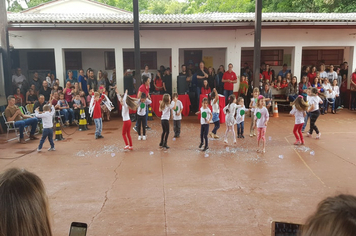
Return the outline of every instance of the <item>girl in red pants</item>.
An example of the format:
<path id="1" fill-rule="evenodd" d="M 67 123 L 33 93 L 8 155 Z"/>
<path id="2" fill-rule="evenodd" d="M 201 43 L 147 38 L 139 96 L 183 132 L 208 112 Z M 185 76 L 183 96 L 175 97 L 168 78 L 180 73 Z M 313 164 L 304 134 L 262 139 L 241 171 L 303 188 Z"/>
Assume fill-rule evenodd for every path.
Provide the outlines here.
<path id="1" fill-rule="evenodd" d="M 302 129 L 304 122 L 304 118 L 306 115 L 306 111 L 308 107 L 307 103 L 304 102 L 303 97 L 304 96 L 299 95 L 295 101 L 293 103 L 293 107 L 291 111 L 290 110 L 290 114 L 295 116 L 295 125 L 293 131 L 294 134 L 296 138 L 294 145 L 298 145 L 300 144 L 304 145 L 304 139 L 302 133 Z"/>
<path id="2" fill-rule="evenodd" d="M 122 135 L 125 142 L 125 145 L 124 150 L 133 150 L 132 144 L 132 140 L 130 132 L 131 128 L 131 122 L 129 113 L 129 109 L 136 110 L 138 105 L 137 101 L 139 100 L 129 97 L 131 96 L 127 96 L 128 91 L 126 90 L 124 95 L 123 98 L 119 95 L 117 88 L 116 87 L 116 91 L 118 99 L 122 106 L 122 117 L 124 122 L 122 130 Z"/>

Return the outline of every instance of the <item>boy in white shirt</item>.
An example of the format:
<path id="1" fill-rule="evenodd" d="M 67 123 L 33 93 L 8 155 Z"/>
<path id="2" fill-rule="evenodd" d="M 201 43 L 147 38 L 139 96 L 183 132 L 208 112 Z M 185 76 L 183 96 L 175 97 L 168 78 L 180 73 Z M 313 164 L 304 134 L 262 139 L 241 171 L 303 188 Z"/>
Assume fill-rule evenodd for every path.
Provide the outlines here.
<path id="1" fill-rule="evenodd" d="M 146 138 L 146 111 L 147 105 L 151 104 L 152 103 L 151 100 L 148 99 L 145 93 L 142 93 L 141 96 L 140 100 L 138 102 L 137 115 L 138 127 L 137 125 L 138 140 L 146 140 L 147 136 Z M 143 136 L 141 136 L 141 126 L 143 131 Z"/>
<path id="2" fill-rule="evenodd" d="M 176 98 L 176 109 L 174 110 L 172 110 L 173 115 L 174 135 L 175 138 L 179 138 L 180 137 L 181 125 L 182 115 L 181 115 L 183 108 L 182 102 L 179 100 L 178 99 L 178 94 L 176 93 L 174 93 L 172 97 L 174 101 Z M 172 100 L 171 105 L 174 105 L 175 102 L 173 101 Z"/>
<path id="3" fill-rule="evenodd" d="M 42 137 L 40 141 L 40 143 L 37 149 L 38 152 L 40 152 L 45 141 L 47 137 L 51 146 L 48 150 L 49 151 L 55 151 L 53 139 L 53 117 L 55 113 L 55 109 L 53 105 L 51 106 L 52 100 L 51 102 L 43 107 L 43 113 L 39 114 L 39 108 L 36 109 L 35 112 L 36 117 L 42 119 L 43 128 Z"/>

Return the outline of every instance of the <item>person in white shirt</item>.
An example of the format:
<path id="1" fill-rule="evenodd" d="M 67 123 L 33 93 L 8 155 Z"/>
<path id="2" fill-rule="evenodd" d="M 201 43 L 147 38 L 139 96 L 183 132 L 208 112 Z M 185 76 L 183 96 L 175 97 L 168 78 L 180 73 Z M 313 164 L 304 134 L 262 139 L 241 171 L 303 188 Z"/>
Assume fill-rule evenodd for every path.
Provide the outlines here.
<path id="1" fill-rule="evenodd" d="M 138 140 L 145 140 L 147 139 L 146 134 L 146 115 L 147 105 L 151 104 L 152 102 L 152 101 L 148 99 L 145 93 L 141 93 L 141 96 L 139 101 L 138 99 L 137 118 L 137 126 Z M 143 131 L 143 136 L 141 136 L 141 126 Z"/>
<path id="2" fill-rule="evenodd" d="M 52 100 L 51 100 L 49 104 L 48 104 L 43 107 L 43 113 L 39 113 L 39 109 L 38 107 L 35 111 L 35 116 L 42 119 L 43 128 L 42 135 L 37 151 L 40 152 L 46 139 L 47 137 L 51 146 L 48 150 L 49 151 L 55 151 L 55 149 L 53 139 L 53 117 L 55 113 L 55 109 L 53 105 L 48 105 L 52 104 Z"/>
<path id="3" fill-rule="evenodd" d="M 219 100 L 219 96 L 216 89 L 215 87 L 210 95 L 210 104 L 212 107 L 212 120 L 214 124 L 214 128 L 210 134 L 211 137 L 217 139 L 220 137 L 217 135 L 217 131 L 220 127 L 220 117 L 219 119 L 220 111 Z"/>
<path id="4" fill-rule="evenodd" d="M 12 81 L 14 88 L 19 88 L 21 89 L 23 83 L 26 79 L 26 78 L 21 72 L 21 68 L 17 68 L 16 71 L 16 75 L 15 73 L 12 77 Z"/>
<path id="5" fill-rule="evenodd" d="M 334 108 L 336 108 L 338 110 L 343 108 L 340 105 L 340 90 L 338 84 L 338 80 L 334 80 L 332 84 L 332 89 L 333 93 L 335 96 L 335 104 Z M 334 115 L 336 112 L 334 109 L 333 111 Z"/>
<path id="6" fill-rule="evenodd" d="M 237 133 L 237 138 L 244 138 L 244 125 L 245 113 L 250 110 L 245 108 L 247 107 L 244 106 L 244 99 L 243 97 L 239 97 L 237 100 L 238 105 L 242 106 L 241 107 L 237 109 L 236 114 Z"/>
<path id="7" fill-rule="evenodd" d="M 145 65 L 144 70 L 143 74 L 142 72 L 142 77 L 145 76 L 147 76 L 150 80 L 151 82 L 152 80 L 152 76 L 150 72 L 148 71 L 149 69 L 148 65 Z"/>
<path id="8" fill-rule="evenodd" d="M 201 130 L 200 134 L 201 142 L 199 146 L 201 149 L 204 144 L 204 139 L 205 141 L 205 146 L 203 150 L 202 151 L 204 152 L 209 149 L 208 144 L 208 140 L 209 126 L 210 122 L 212 119 L 212 113 L 208 106 L 208 98 L 203 98 L 202 103 L 202 107 L 201 105 L 200 111 L 196 112 L 196 114 L 201 114 L 200 122 L 201 124 Z"/>
<path id="9" fill-rule="evenodd" d="M 178 93 L 174 93 L 172 96 L 174 100 L 176 99 L 176 107 L 173 111 L 172 109 L 173 116 L 174 134 L 175 134 L 174 136 L 175 138 L 179 138 L 180 137 L 181 127 L 182 113 L 183 109 L 183 105 L 181 101 L 179 100 L 178 99 Z M 173 105 L 175 101 L 172 100 L 171 105 Z"/>
<path id="10" fill-rule="evenodd" d="M 128 94 L 128 90 L 126 90 L 123 99 L 120 95 L 117 88 L 115 88 L 115 91 L 117 95 L 117 97 L 122 107 L 122 113 L 123 123 L 122 134 L 125 144 L 124 150 L 133 150 L 132 140 L 130 132 L 131 128 L 131 121 L 129 111 L 129 109 L 136 110 L 138 106 L 138 99 L 132 98 L 127 95 Z"/>
<path id="11" fill-rule="evenodd" d="M 227 128 L 224 137 L 224 143 L 227 144 L 228 144 L 228 142 L 227 137 L 229 132 L 232 132 L 234 141 L 234 144 L 236 144 L 236 138 L 234 128 L 236 121 L 235 119 L 236 111 L 240 106 L 236 104 L 236 98 L 233 94 L 228 97 L 228 103 L 223 110 L 225 115 L 226 115 L 226 124 Z"/>
<path id="12" fill-rule="evenodd" d="M 325 65 L 323 64 L 321 64 L 320 67 L 319 75 L 322 82 L 325 78 L 328 78 L 327 72 L 325 70 Z"/>
<path id="13" fill-rule="evenodd" d="M 268 120 L 269 122 L 269 113 L 267 109 L 264 105 L 265 105 L 265 98 L 261 95 L 259 95 L 258 98 L 257 102 L 256 107 L 254 110 L 254 119 L 253 128 L 257 128 L 257 133 L 258 131 L 257 138 L 257 142 L 258 146 L 257 148 L 257 152 L 265 153 L 265 149 L 266 141 L 265 136 Z M 260 143 L 262 139 L 262 149 L 260 149 Z"/>
<path id="14" fill-rule="evenodd" d="M 318 89 L 314 87 L 313 87 L 311 91 L 311 93 L 308 100 L 309 106 L 308 112 L 310 113 L 310 129 L 308 133 L 307 134 L 308 137 L 312 137 L 313 132 L 314 130 L 317 134 L 316 139 L 319 139 L 321 135 L 321 134 L 318 129 L 318 128 L 315 124 L 320 114 L 319 108 L 319 104 L 323 104 L 323 103 L 322 99 L 318 96 Z"/>
<path id="15" fill-rule="evenodd" d="M 331 84 L 330 84 L 328 79 L 325 79 L 323 85 L 322 83 L 322 87 L 324 90 L 324 94 L 326 98 L 324 101 L 324 105 L 323 109 L 322 114 L 327 114 L 329 102 L 332 106 L 332 111 L 336 110 L 335 109 L 335 96 L 332 90 Z"/>
<path id="16" fill-rule="evenodd" d="M 162 130 L 161 141 L 159 145 L 161 147 L 167 149 L 169 149 L 169 146 L 167 144 L 167 142 L 169 134 L 169 124 L 170 114 L 172 109 L 174 110 L 176 109 L 177 99 L 178 98 L 174 98 L 174 103 L 171 103 L 171 99 L 169 93 L 168 95 L 167 93 L 163 95 L 163 97 L 162 101 L 158 101 L 160 102 L 159 111 L 162 112 L 161 119 Z"/>
<path id="17" fill-rule="evenodd" d="M 329 66 L 330 70 L 331 71 L 327 72 L 327 77 L 328 79 L 331 84 L 333 83 L 333 81 L 338 79 L 338 76 L 336 71 L 334 71 L 334 66 L 332 65 Z"/>
<path id="18" fill-rule="evenodd" d="M 293 131 L 293 133 L 295 136 L 296 140 L 294 144 L 294 145 L 298 145 L 300 144 L 305 145 L 304 140 L 302 132 L 302 128 L 304 123 L 304 117 L 306 117 L 306 110 L 308 109 L 308 105 L 304 102 L 303 97 L 302 95 L 299 95 L 295 101 L 293 103 L 292 109 L 290 112 L 290 114 L 295 116 L 295 123 Z"/>

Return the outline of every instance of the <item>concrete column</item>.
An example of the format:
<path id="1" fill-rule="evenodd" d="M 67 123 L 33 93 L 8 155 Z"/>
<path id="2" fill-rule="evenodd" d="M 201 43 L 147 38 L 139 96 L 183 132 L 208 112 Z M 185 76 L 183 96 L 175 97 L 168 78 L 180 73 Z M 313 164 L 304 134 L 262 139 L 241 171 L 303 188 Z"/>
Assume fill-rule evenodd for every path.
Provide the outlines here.
<path id="1" fill-rule="evenodd" d="M 225 70 L 228 70 L 228 64 L 232 63 L 233 65 L 233 70 L 236 74 L 238 78 L 238 84 L 237 82 L 234 86 L 234 92 L 238 92 L 240 80 L 241 64 L 241 46 L 240 46 L 236 44 L 232 46 L 227 48 L 226 51 L 226 61 Z"/>
<path id="2" fill-rule="evenodd" d="M 348 83 L 348 89 L 350 89 L 350 85 L 351 77 L 352 73 L 355 72 L 356 66 L 356 46 L 352 46 L 354 47 L 350 47 L 349 59 L 348 64 L 349 65 L 348 70 L 348 79 L 347 77 Z"/>
<path id="3" fill-rule="evenodd" d="M 175 90 L 177 93 L 177 77 L 179 74 L 179 48 L 175 47 L 171 49 L 171 58 L 172 66 L 171 70 L 172 74 L 172 88 L 173 94 Z"/>
<path id="4" fill-rule="evenodd" d="M 292 49 L 291 67 L 291 71 L 293 76 L 297 76 L 297 80 L 298 82 L 301 81 L 301 77 L 300 79 L 301 73 L 302 55 L 302 46 L 298 46 L 300 45 L 296 46 Z"/>
<path id="5" fill-rule="evenodd" d="M 61 86 L 64 86 L 64 83 L 66 79 L 65 62 L 64 50 L 60 47 L 56 47 L 55 49 L 54 47 L 55 65 L 56 75 L 59 80 Z"/>
<path id="6" fill-rule="evenodd" d="M 123 55 L 123 50 L 121 47 L 117 47 L 116 49 L 115 47 L 115 59 L 116 77 L 117 87 L 120 94 L 123 94 L 124 92 L 124 80 L 123 82 L 124 72 Z"/>

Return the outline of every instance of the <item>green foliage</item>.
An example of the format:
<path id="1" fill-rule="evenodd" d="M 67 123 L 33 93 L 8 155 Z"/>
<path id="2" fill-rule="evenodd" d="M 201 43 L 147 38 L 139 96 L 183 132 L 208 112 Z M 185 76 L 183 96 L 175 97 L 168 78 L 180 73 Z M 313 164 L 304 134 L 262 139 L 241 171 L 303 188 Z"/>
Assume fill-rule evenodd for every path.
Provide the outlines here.
<path id="1" fill-rule="evenodd" d="M 255 8 L 255 0 L 139 0 L 139 7 L 140 13 L 153 14 L 189 14 L 200 13 L 223 12 L 254 12 Z M 328 13 L 335 12 L 339 13 L 356 12 L 356 0 L 263 0 L 263 12 L 323 12 Z M 114 6 L 127 11 L 133 11 L 133 0 L 95 0 L 108 5 Z M 17 12 L 23 10 L 17 0 L 7 0 L 9 11 Z M 29 8 L 51 0 L 26 0 Z"/>

